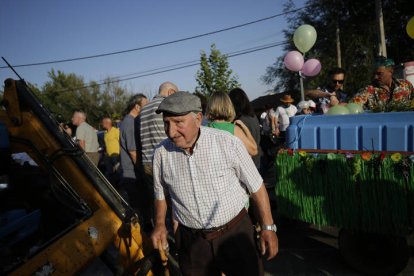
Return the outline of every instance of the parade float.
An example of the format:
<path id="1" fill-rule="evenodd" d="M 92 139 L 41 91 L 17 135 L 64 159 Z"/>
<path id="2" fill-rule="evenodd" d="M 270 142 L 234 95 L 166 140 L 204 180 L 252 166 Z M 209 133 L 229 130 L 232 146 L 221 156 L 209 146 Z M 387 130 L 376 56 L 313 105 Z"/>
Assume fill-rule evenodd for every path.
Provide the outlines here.
<path id="1" fill-rule="evenodd" d="M 389 113 L 362 113 L 364 114 L 298 116 L 291 118 L 291 124 L 287 131 L 287 147 L 278 154 L 276 160 L 277 175 L 276 190 L 279 213 L 288 217 L 320 226 L 334 226 L 339 228 L 339 248 L 345 260 L 355 268 L 365 274 L 390 275 L 401 271 L 407 263 L 409 255 L 406 237 L 412 230 L 414 223 L 414 112 L 391 112 Z"/>
<path id="2" fill-rule="evenodd" d="M 293 117 L 287 130 L 286 141 L 286 148 L 281 150 L 276 158 L 276 189 L 278 212 L 287 217 L 320 226 L 333 226 L 339 228 L 338 243 L 340 251 L 346 262 L 365 275 L 395 275 L 404 269 L 410 256 L 406 238 L 412 231 L 414 224 L 414 112 L 366 113 L 359 104 L 352 103 L 347 105 L 336 105 L 329 110 L 327 115 L 306 115 Z M 320 74 L 321 66 L 318 60 L 310 59 L 303 61 L 306 54 L 313 46 L 317 37 L 316 31 L 312 26 L 304 24 L 294 32 L 293 41 L 298 51 L 289 51 L 285 57 L 284 64 L 288 70 L 299 74 L 302 102 L 304 98 L 304 90 L 303 79 Z M 414 72 L 414 62 L 405 63 L 404 78 L 413 82 Z M 414 16 L 407 22 L 407 34 L 414 39 Z M 411 104 L 411 110 L 414 109 L 414 100 Z"/>

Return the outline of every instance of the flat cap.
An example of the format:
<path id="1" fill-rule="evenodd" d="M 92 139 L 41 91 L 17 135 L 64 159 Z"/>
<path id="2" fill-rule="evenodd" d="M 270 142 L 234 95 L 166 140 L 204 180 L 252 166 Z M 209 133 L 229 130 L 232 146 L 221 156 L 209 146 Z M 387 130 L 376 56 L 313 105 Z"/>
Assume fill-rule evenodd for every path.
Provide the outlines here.
<path id="1" fill-rule="evenodd" d="M 198 97 L 188 92 L 179 91 L 169 96 L 163 100 L 156 111 L 157 114 L 162 113 L 166 113 L 174 115 L 185 115 L 191 112 L 202 112 L 201 101 Z"/>

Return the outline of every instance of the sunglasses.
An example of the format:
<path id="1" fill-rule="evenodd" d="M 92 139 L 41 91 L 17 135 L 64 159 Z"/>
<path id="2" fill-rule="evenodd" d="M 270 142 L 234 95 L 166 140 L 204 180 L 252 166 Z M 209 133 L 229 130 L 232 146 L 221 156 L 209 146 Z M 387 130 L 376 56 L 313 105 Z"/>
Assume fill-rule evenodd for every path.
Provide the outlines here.
<path id="1" fill-rule="evenodd" d="M 344 80 L 332 80 L 332 83 L 337 84 L 335 83 L 342 84 L 344 83 Z"/>

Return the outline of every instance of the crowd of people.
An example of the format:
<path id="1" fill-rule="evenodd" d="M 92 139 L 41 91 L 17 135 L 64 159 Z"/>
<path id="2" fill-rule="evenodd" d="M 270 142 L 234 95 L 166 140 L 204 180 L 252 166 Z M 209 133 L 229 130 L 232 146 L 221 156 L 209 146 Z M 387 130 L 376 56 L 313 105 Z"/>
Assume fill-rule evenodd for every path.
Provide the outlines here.
<path id="1" fill-rule="evenodd" d="M 339 67 L 329 71 L 327 85 L 306 92 L 307 100 L 294 105 L 294 99 L 287 94 L 282 97 L 279 106 L 266 105 L 263 112 L 257 116 L 245 92 L 239 88 L 226 92 L 215 92 L 208 99 L 180 91 L 174 83 L 168 82 L 161 84 L 157 95 L 151 101 L 143 94 L 133 95 L 127 104 L 122 121 L 116 127 L 108 116 L 102 119 L 104 150 L 101 160 L 103 170 L 106 176 L 133 208 L 139 212 L 144 231 L 151 232 L 154 247 L 168 248 L 168 232 L 175 233 L 181 269 L 184 275 L 236 275 L 240 274 L 263 275 L 259 252 L 273 258 L 278 251 L 277 229 L 271 213 L 269 198 L 262 178 L 269 168 L 273 166 L 275 145 L 283 145 L 291 117 L 298 115 L 324 114 L 333 106 L 351 102 L 359 103 L 372 111 L 400 111 L 413 109 L 413 86 L 407 81 L 393 78 L 393 62 L 389 59 L 381 59 L 376 63 L 373 82 L 355 95 L 344 92 L 345 71 Z M 99 165 L 98 141 L 96 131 L 86 121 L 86 113 L 76 110 L 71 121 L 77 127 L 74 136 L 94 164 Z M 256 234 L 251 217 L 259 227 L 259 244 L 255 240 Z"/>

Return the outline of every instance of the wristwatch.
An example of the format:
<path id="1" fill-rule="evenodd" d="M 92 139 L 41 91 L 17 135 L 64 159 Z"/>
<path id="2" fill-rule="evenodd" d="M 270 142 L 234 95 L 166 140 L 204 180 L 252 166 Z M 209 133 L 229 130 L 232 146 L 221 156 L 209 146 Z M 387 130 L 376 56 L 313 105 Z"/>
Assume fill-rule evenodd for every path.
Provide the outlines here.
<path id="1" fill-rule="evenodd" d="M 277 232 L 277 228 L 276 224 L 271 224 L 273 225 L 262 225 L 262 231 L 266 230 L 275 232 L 275 233 Z"/>

